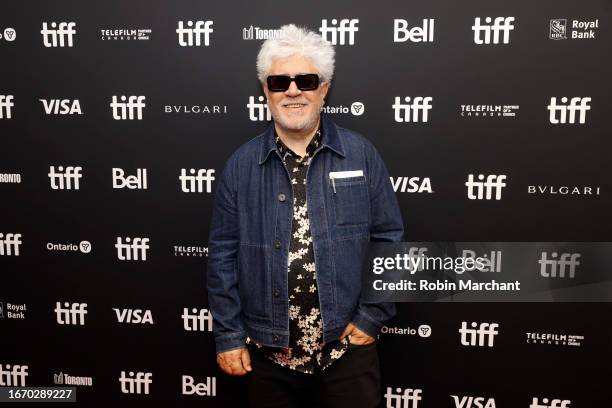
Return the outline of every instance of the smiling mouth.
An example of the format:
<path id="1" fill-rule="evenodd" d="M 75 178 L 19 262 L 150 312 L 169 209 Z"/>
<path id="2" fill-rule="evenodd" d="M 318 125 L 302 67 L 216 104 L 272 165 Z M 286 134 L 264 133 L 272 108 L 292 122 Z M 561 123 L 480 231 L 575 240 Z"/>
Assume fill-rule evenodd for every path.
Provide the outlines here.
<path id="1" fill-rule="evenodd" d="M 284 104 L 283 107 L 285 108 L 294 109 L 298 109 L 302 108 L 307 105 L 306 104 L 300 103 L 293 103 L 289 104 Z"/>

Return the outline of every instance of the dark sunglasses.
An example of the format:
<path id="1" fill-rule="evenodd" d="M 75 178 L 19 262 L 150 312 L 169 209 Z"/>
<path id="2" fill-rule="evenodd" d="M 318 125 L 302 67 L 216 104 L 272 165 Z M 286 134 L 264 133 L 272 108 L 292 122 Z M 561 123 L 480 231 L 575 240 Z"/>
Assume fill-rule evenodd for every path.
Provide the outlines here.
<path id="1" fill-rule="evenodd" d="M 296 85 L 300 90 L 304 91 L 317 89 L 319 85 L 319 76 L 316 74 L 299 74 L 292 78 L 287 75 L 271 75 L 267 77 L 267 82 L 268 90 L 274 92 L 284 92 L 289 88 L 292 81 L 295 81 Z"/>

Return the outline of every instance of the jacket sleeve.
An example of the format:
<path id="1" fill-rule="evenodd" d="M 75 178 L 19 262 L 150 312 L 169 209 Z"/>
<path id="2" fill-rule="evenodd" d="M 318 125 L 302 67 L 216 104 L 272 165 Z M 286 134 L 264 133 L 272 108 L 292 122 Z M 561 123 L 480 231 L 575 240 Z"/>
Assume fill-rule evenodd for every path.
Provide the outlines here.
<path id="1" fill-rule="evenodd" d="M 238 289 L 237 265 L 239 244 L 239 217 L 237 202 L 235 158 L 233 154 L 225 166 L 216 188 L 209 234 L 208 247 L 207 278 L 208 299 L 209 307 L 213 317 L 213 331 L 217 353 L 245 346 L 246 335 L 241 318 L 241 304 Z"/>
<path id="2" fill-rule="evenodd" d="M 366 143 L 366 158 L 368 163 L 371 219 L 370 232 L 370 241 L 379 241 L 398 242 L 404 240 L 404 227 L 402 217 L 397 198 L 384 162 L 375 147 L 370 143 Z M 351 321 L 356 326 L 370 336 L 375 337 L 385 322 L 393 317 L 396 312 L 395 304 L 391 302 L 365 303 L 361 298 Z"/>

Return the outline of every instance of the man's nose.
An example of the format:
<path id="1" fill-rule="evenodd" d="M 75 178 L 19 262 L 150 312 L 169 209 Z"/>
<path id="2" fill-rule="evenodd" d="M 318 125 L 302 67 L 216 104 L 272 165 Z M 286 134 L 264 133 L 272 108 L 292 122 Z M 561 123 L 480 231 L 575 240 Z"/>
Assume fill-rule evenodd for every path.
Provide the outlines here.
<path id="1" fill-rule="evenodd" d="M 295 82 L 296 81 L 291 81 L 289 88 L 285 91 L 285 94 L 288 96 L 296 96 L 300 94 L 301 94 L 301 89 L 300 91 Z"/>

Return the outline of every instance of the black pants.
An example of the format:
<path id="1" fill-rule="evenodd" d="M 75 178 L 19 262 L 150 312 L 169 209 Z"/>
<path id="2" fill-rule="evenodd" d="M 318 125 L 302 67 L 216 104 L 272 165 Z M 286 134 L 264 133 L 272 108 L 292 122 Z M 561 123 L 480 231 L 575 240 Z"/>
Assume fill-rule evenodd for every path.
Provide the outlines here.
<path id="1" fill-rule="evenodd" d="M 344 355 L 323 371 L 318 371 L 313 374 L 306 374 L 280 366 L 271 361 L 256 350 L 249 348 L 253 371 L 247 374 L 248 398 L 250 407 L 264 408 L 295 408 L 302 407 L 341 408 L 345 407 L 358 408 L 376 408 L 381 400 L 380 370 L 376 342 L 369 345 L 361 346 L 351 345 Z"/>

